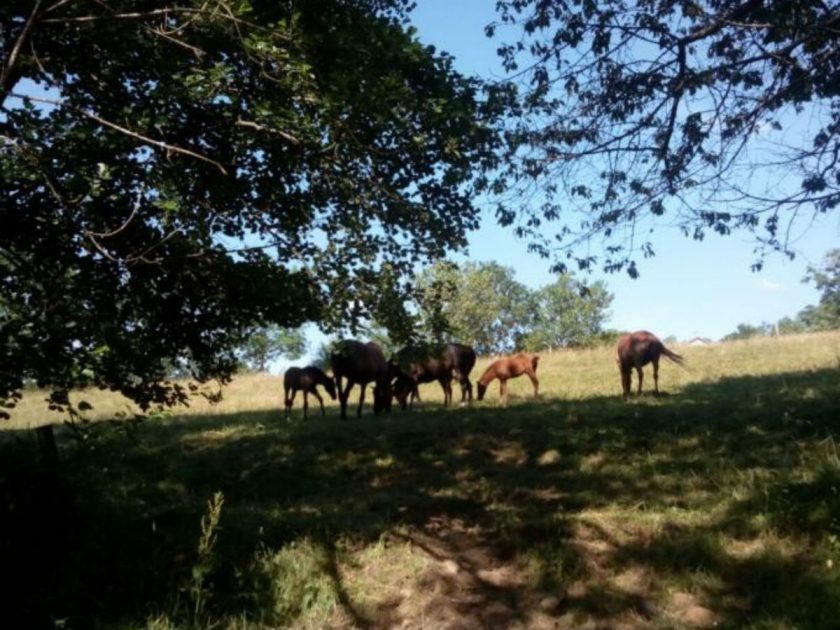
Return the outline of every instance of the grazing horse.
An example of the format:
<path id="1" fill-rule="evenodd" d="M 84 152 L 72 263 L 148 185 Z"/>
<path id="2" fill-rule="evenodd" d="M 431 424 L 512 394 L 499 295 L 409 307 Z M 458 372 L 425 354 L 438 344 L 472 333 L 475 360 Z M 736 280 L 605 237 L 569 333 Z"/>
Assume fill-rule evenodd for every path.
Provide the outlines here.
<path id="1" fill-rule="evenodd" d="M 619 340 L 616 349 L 616 360 L 620 370 L 624 399 L 631 394 L 631 371 L 635 366 L 638 376 L 638 388 L 637 395 L 641 395 L 643 380 L 643 366 L 649 363 L 653 363 L 654 391 L 655 395 L 659 395 L 658 382 L 659 359 L 661 354 L 679 365 L 684 365 L 684 360 L 682 356 L 671 351 L 652 333 L 645 331 L 639 331 L 622 336 Z"/>
<path id="2" fill-rule="evenodd" d="M 462 344 L 452 343 L 443 345 L 407 346 L 393 356 L 390 363 L 392 372 L 397 375 L 394 384 L 394 395 L 404 410 L 408 403 L 413 404 L 414 399 L 419 400 L 418 384 L 439 381 L 444 392 L 444 406 L 448 406 L 452 401 L 451 383 L 454 376 L 461 384 L 462 402 L 468 398 L 472 401 L 472 386 L 468 378 L 475 361 L 475 353 L 473 349 Z"/>
<path id="3" fill-rule="evenodd" d="M 363 343 L 353 340 L 342 340 L 337 343 L 331 353 L 330 360 L 341 408 L 341 418 L 346 420 L 346 411 L 349 392 L 356 383 L 361 389 L 356 417 L 360 417 L 365 397 L 365 390 L 369 383 L 374 382 L 374 413 L 377 414 L 381 411 L 390 411 L 391 388 L 390 384 L 389 365 L 380 347 L 374 342 Z M 342 377 L 347 379 L 346 387 L 342 389 Z"/>
<path id="4" fill-rule="evenodd" d="M 536 376 L 536 371 L 539 359 L 538 355 L 531 353 L 521 353 L 514 356 L 501 358 L 493 362 L 486 370 L 478 382 L 477 391 L 479 401 L 483 400 L 487 387 L 494 379 L 498 378 L 500 382 L 500 395 L 503 405 L 507 404 L 508 397 L 507 392 L 507 380 L 525 374 L 529 376 L 534 388 L 534 397 L 539 399 L 539 382 Z"/>
<path id="5" fill-rule="evenodd" d="M 402 409 L 406 409 L 409 398 L 412 403 L 415 398 L 419 399 L 418 384 L 432 382 L 436 380 L 440 383 L 444 393 L 444 406 L 448 406 L 452 398 L 451 383 L 452 379 L 453 361 L 445 346 L 437 345 L 412 345 L 403 348 L 394 354 L 389 363 L 392 375 L 397 375 L 394 382 L 393 393 L 399 402 Z"/>
<path id="6" fill-rule="evenodd" d="M 297 391 L 303 390 L 303 401 L 304 419 L 308 414 L 308 394 L 312 393 L 321 405 L 322 415 L 325 415 L 323 400 L 316 387 L 320 384 L 334 401 L 336 397 L 335 382 L 317 367 L 310 366 L 303 368 L 291 367 L 284 374 L 285 417 L 289 417 Z"/>

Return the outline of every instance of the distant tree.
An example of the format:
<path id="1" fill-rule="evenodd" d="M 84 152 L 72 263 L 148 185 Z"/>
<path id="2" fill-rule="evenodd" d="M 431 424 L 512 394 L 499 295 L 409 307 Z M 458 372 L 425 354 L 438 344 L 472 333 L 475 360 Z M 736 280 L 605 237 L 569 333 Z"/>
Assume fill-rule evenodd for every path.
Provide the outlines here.
<path id="1" fill-rule="evenodd" d="M 259 372 L 267 371 L 268 363 L 282 356 L 293 360 L 298 358 L 306 352 L 306 341 L 303 331 L 299 329 L 282 328 L 277 326 L 269 326 L 255 329 L 249 334 L 239 350 L 239 355 L 243 364 L 252 370 Z"/>
<path id="2" fill-rule="evenodd" d="M 836 159 L 840 137 L 840 49 L 837 45 L 838 3 L 820 0 L 662 1 L 604 0 L 566 2 L 558 0 L 498 0 L 498 21 L 487 26 L 487 35 L 501 38 L 498 50 L 505 68 L 519 83 L 519 94 L 511 113 L 508 135 L 510 150 L 498 186 L 505 191 L 496 212 L 502 224 L 512 224 L 546 255 L 557 254 L 559 267 L 570 260 L 585 268 L 597 264 L 608 270 L 625 269 L 635 277 L 637 257 L 653 255 L 653 226 L 676 225 L 690 238 L 742 230 L 753 233 L 759 249 L 757 267 L 768 249 L 791 253 L 787 238 L 792 222 L 834 210 L 840 200 L 840 162 Z M 591 240 L 603 241 L 603 254 L 590 254 Z M 559 220 L 559 230 L 550 231 L 547 224 Z"/>
<path id="3" fill-rule="evenodd" d="M 673 335 L 668 335 L 661 341 L 667 345 L 674 344 L 678 342 L 677 336 Z"/>
<path id="4" fill-rule="evenodd" d="M 726 335 L 722 338 L 722 341 L 727 341 L 748 339 L 758 336 L 768 336 L 772 331 L 772 324 L 764 323 L 758 326 L 742 323 L 737 326 L 736 331 L 735 331 Z"/>
<path id="5" fill-rule="evenodd" d="M 794 334 L 808 331 L 808 326 L 803 322 L 801 316 L 797 316 L 796 318 L 784 317 L 777 322 L 776 327 L 780 335 L 790 334 Z"/>
<path id="6" fill-rule="evenodd" d="M 604 322 L 609 315 L 608 309 L 614 297 L 607 291 L 605 283 L 599 281 L 589 286 L 580 282 L 570 275 L 562 275 L 555 282 L 540 289 L 534 293 L 531 302 L 535 310 L 530 329 L 524 338 L 525 348 L 531 350 L 585 345 L 596 342 Z"/>
<path id="7" fill-rule="evenodd" d="M 331 341 L 322 342 L 315 351 L 311 364 L 312 365 L 326 371 L 331 368 L 330 357 L 333 348 L 334 340 L 329 340 Z"/>
<path id="8" fill-rule="evenodd" d="M 415 283 L 422 336 L 440 342 L 448 329 L 450 339 L 472 345 L 479 354 L 504 353 L 522 347 L 524 335 L 531 329 L 534 307 L 529 290 L 514 279 L 513 269 L 494 263 L 467 263 L 459 268 L 447 262 L 433 266 L 421 273 Z"/>
<path id="9" fill-rule="evenodd" d="M 834 249 L 828 252 L 821 267 L 808 267 L 808 273 L 805 278 L 805 282 L 813 282 L 816 288 L 822 292 L 818 305 L 806 307 L 799 313 L 798 318 L 808 330 L 827 330 L 840 328 L 840 249 Z"/>

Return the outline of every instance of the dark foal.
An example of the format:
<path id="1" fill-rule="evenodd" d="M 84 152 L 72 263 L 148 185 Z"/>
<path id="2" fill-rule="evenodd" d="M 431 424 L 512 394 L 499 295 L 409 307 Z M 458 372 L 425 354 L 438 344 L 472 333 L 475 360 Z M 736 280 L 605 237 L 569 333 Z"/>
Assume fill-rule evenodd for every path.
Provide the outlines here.
<path id="1" fill-rule="evenodd" d="M 623 392 L 623 397 L 627 398 L 631 392 L 631 370 L 635 367 L 638 377 L 638 386 L 637 395 L 641 395 L 643 380 L 643 366 L 649 363 L 653 363 L 654 391 L 655 395 L 659 395 L 658 384 L 659 360 L 661 355 L 680 365 L 684 365 L 684 360 L 682 356 L 669 350 L 654 334 L 646 331 L 639 331 L 623 336 L 619 339 L 616 350 L 616 361 L 620 369 Z"/>
<path id="2" fill-rule="evenodd" d="M 355 340 L 343 340 L 336 343 L 330 357 L 330 361 L 335 380 L 335 384 L 341 407 L 341 418 L 346 419 L 347 403 L 350 391 L 356 383 L 360 386 L 360 396 L 356 416 L 360 418 L 365 396 L 366 387 L 370 382 L 374 383 L 374 413 L 378 414 L 382 411 L 391 411 L 391 391 L 389 365 L 380 347 L 374 342 L 363 343 Z M 346 387 L 342 388 L 342 377 L 347 379 Z"/>
<path id="3" fill-rule="evenodd" d="M 500 395 L 503 406 L 508 403 L 507 380 L 526 374 L 530 379 L 534 388 L 534 397 L 539 399 L 539 382 L 536 376 L 536 371 L 539 359 L 538 355 L 530 353 L 522 353 L 511 357 L 505 357 L 497 360 L 490 365 L 479 380 L 477 388 L 478 400 L 483 400 L 487 387 L 494 379 L 498 378 L 500 382 Z"/>
<path id="4" fill-rule="evenodd" d="M 308 417 L 308 394 L 313 394 L 320 404 L 322 415 L 325 415 L 323 400 L 316 387 L 320 384 L 334 401 L 336 397 L 335 382 L 317 367 L 310 366 L 303 368 L 291 367 L 284 373 L 285 418 L 289 417 L 297 391 L 303 390 L 303 402 L 304 418 Z"/>

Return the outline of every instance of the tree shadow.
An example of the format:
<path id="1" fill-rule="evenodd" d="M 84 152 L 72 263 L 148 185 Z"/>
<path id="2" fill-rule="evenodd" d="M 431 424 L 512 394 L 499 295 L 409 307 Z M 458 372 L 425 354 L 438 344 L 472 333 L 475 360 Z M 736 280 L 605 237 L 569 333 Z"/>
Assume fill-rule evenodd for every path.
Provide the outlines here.
<path id="1" fill-rule="evenodd" d="M 837 611 L 837 577 L 815 569 L 816 558 L 770 550 L 738 555 L 724 541 L 754 538 L 770 531 L 816 546 L 838 529 L 840 466 L 830 438 L 837 431 L 838 391 L 837 369 L 739 378 L 691 385 L 664 397 L 520 400 L 505 409 L 486 405 L 444 410 L 425 405 L 405 413 L 340 421 L 334 416 L 285 423 L 278 413 L 254 412 L 147 422 L 129 436 L 104 424 L 94 429 L 93 448 L 61 434 L 64 489 L 51 499 L 30 458 L 28 432 L 4 432 L 0 485 L 6 509 L 0 541 L 10 575 L 22 576 L 12 601 L 18 615 L 48 627 L 51 619 L 65 619 L 71 627 L 143 620 L 152 613 L 185 609 L 206 503 L 216 490 L 225 496 L 212 580 L 211 611 L 216 618 L 259 618 L 258 597 L 242 585 L 258 549 L 276 549 L 305 538 L 317 541 L 327 552 L 326 568 L 339 604 L 355 627 L 383 627 L 400 622 L 399 607 L 358 607 L 343 581 L 336 541 L 349 540 L 362 547 L 397 534 L 428 556 L 431 563 L 421 580 L 433 581 L 450 614 L 483 627 L 528 624 L 534 612 L 558 618 L 611 620 L 622 614 L 651 619 L 666 605 L 661 587 L 627 588 L 612 578 L 626 569 L 643 567 L 664 582 L 685 580 L 701 571 L 708 574 L 708 592 L 724 625 L 781 617 L 815 628 Z M 660 514 L 707 511 L 715 516 L 622 537 L 587 520 L 586 514 L 599 511 Z M 796 615 L 793 601 L 805 596 L 812 612 Z M 440 610 L 428 610 L 444 625 L 449 618 Z M 434 529 L 440 522 L 458 523 L 458 528 Z M 588 536 L 581 537 L 580 522 L 587 522 Z M 803 469 L 803 456 L 816 462 Z"/>

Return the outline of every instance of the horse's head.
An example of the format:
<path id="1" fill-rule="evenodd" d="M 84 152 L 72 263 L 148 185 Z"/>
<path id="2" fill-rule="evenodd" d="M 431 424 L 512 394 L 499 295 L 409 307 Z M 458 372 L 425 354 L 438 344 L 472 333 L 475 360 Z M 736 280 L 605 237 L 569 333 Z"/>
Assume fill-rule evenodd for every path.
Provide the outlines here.
<path id="1" fill-rule="evenodd" d="M 483 384 L 479 382 L 478 384 L 477 382 L 477 398 L 479 401 L 483 400 L 487 387 L 487 385 Z"/>
<path id="2" fill-rule="evenodd" d="M 413 391 L 414 387 L 414 383 L 411 378 L 404 374 L 399 374 L 393 384 L 392 390 L 393 396 L 398 402 L 401 408 L 406 409 L 408 398 Z"/>
<path id="3" fill-rule="evenodd" d="M 328 376 L 323 383 L 324 388 L 331 398 L 332 400 L 336 400 L 336 385 L 334 379 Z"/>
<path id="4" fill-rule="evenodd" d="M 374 413 L 377 414 L 381 412 L 391 413 L 391 398 L 392 396 L 390 380 L 384 379 L 376 384 L 373 389 L 374 399 Z"/>

